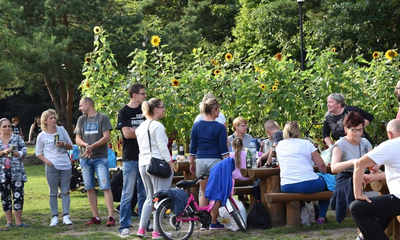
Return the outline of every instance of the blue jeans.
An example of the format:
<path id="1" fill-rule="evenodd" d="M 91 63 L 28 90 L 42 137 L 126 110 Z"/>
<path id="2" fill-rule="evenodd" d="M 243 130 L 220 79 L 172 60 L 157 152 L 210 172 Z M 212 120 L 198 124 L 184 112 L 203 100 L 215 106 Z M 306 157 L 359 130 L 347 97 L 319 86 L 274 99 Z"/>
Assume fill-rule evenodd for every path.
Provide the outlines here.
<path id="1" fill-rule="evenodd" d="M 110 181 L 110 177 L 108 163 L 108 159 L 106 158 L 88 159 L 81 158 L 80 163 L 82 171 L 82 177 L 84 182 L 84 186 L 85 190 L 90 190 L 95 188 L 95 178 L 94 173 L 96 172 L 97 177 L 98 179 L 99 189 L 102 190 L 106 190 L 111 189 Z"/>
<path id="2" fill-rule="evenodd" d="M 313 193 L 328 190 L 326 186 L 325 180 L 320 176 L 315 180 L 305 181 L 292 184 L 288 184 L 281 186 L 281 191 L 284 193 Z M 326 217 L 326 215 L 329 205 L 329 201 L 318 201 L 320 210 L 319 213 L 319 217 L 324 218 Z"/>
<path id="3" fill-rule="evenodd" d="M 141 212 L 144 202 L 146 198 L 146 194 L 141 177 L 139 173 L 138 160 L 132 160 L 130 161 L 123 161 L 123 187 L 121 195 L 120 208 L 120 223 L 121 227 L 119 228 L 120 232 L 124 229 L 130 227 L 131 223 L 131 207 L 132 197 L 134 192 L 135 186 L 135 182 L 137 186 L 139 218 L 140 219 Z"/>

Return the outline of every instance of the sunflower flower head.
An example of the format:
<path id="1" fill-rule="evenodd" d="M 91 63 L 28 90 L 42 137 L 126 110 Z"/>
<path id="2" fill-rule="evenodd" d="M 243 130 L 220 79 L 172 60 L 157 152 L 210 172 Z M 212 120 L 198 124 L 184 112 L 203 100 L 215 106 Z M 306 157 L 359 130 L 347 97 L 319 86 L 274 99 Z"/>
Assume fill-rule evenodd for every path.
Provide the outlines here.
<path id="1" fill-rule="evenodd" d="M 85 57 L 85 61 L 86 63 L 90 63 L 91 62 L 91 58 L 89 57 Z"/>
<path id="2" fill-rule="evenodd" d="M 264 91 L 266 88 L 265 84 L 260 84 L 261 91 L 262 89 Z"/>
<path id="3" fill-rule="evenodd" d="M 192 53 L 194 53 L 198 52 L 197 51 L 196 47 L 195 49 L 194 47 L 192 51 L 194 52 Z"/>
<path id="4" fill-rule="evenodd" d="M 332 52 L 336 52 L 336 48 L 333 47 L 331 50 Z"/>
<path id="5" fill-rule="evenodd" d="M 90 84 L 89 81 L 88 82 L 87 80 L 85 84 L 86 88 L 90 88 Z"/>
<path id="6" fill-rule="evenodd" d="M 228 53 L 225 55 L 225 59 L 228 61 L 232 60 L 233 57 L 232 54 Z"/>
<path id="7" fill-rule="evenodd" d="M 220 74 L 221 70 L 220 69 L 216 69 L 214 72 L 215 76 L 216 75 Z"/>
<path id="8" fill-rule="evenodd" d="M 375 51 L 372 55 L 374 59 L 377 59 L 379 56 L 379 52 Z"/>
<path id="9" fill-rule="evenodd" d="M 174 87 L 178 87 L 180 83 L 179 80 L 175 79 L 172 80 L 172 84 Z"/>
<path id="10" fill-rule="evenodd" d="M 278 61 L 281 61 L 282 60 L 282 56 L 281 53 L 276 53 L 276 55 L 275 56 Z"/>
<path id="11" fill-rule="evenodd" d="M 100 27 L 99 26 L 95 26 L 93 30 L 96 35 L 99 35 L 101 32 L 102 31 Z"/>
<path id="12" fill-rule="evenodd" d="M 388 50 L 385 54 L 385 57 L 390 60 L 394 59 L 393 58 L 398 56 L 398 53 L 396 51 L 392 50 Z"/>
<path id="13" fill-rule="evenodd" d="M 159 45 L 161 41 L 160 37 L 156 35 L 153 35 L 151 38 L 151 43 L 153 47 L 155 47 L 159 46 Z"/>
<path id="14" fill-rule="evenodd" d="M 277 85 L 279 84 L 279 80 L 275 80 L 274 84 Z"/>
<path id="15" fill-rule="evenodd" d="M 272 85 L 272 90 L 275 91 L 277 91 L 277 86 L 275 84 L 273 87 Z"/>

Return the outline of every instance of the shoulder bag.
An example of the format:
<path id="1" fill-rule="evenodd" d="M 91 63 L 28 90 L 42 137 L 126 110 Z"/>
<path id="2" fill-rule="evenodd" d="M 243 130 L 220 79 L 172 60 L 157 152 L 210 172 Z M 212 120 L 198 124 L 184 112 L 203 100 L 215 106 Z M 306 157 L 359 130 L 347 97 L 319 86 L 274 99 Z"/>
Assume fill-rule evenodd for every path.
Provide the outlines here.
<path id="1" fill-rule="evenodd" d="M 169 165 L 165 160 L 156 158 L 155 157 L 151 157 L 150 163 L 148 164 L 146 169 L 147 173 L 148 173 L 157 177 L 166 178 L 170 177 L 171 175 L 171 169 Z M 150 148 L 150 152 L 152 152 L 151 145 L 151 141 L 149 128 L 152 121 L 150 121 L 149 125 L 147 130 Z"/>

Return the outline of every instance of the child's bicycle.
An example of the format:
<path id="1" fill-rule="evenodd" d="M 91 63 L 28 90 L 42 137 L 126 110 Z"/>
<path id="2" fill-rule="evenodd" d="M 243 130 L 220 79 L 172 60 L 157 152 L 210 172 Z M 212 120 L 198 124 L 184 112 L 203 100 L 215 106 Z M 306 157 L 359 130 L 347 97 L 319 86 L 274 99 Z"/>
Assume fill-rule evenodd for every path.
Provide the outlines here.
<path id="1" fill-rule="evenodd" d="M 189 197 L 188 201 L 184 210 L 178 217 L 175 213 L 174 204 L 166 195 L 156 195 L 154 199 L 156 211 L 156 223 L 158 230 L 164 239 L 175 240 L 186 240 L 190 238 L 194 230 L 195 222 L 199 230 L 198 221 L 205 226 L 209 226 L 211 222 L 211 212 L 216 202 L 211 200 L 209 205 L 205 207 L 199 207 L 193 195 L 190 190 L 190 187 L 205 179 L 208 176 L 204 174 L 191 181 L 182 180 L 177 183 L 176 186 L 184 190 L 188 193 Z M 240 214 L 240 211 L 234 200 L 232 195 L 230 195 L 226 203 L 225 207 L 235 221 L 239 228 L 244 232 L 246 232 L 246 223 Z"/>

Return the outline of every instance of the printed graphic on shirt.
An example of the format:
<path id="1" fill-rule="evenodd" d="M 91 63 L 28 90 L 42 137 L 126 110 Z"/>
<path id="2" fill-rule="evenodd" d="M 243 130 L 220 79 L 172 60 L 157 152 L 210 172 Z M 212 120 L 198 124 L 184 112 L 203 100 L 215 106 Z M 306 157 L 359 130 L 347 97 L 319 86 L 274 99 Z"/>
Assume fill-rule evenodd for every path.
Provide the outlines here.
<path id="1" fill-rule="evenodd" d="M 84 133 L 85 135 L 89 135 L 98 134 L 99 132 L 98 122 L 94 122 L 92 123 L 85 123 L 84 128 Z"/>
<path id="2" fill-rule="evenodd" d="M 144 121 L 143 117 L 144 118 L 143 114 L 136 114 L 136 117 L 132 117 L 131 120 L 131 127 L 137 128 L 143 121 L 144 123 Z"/>

